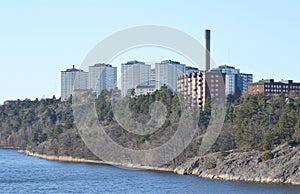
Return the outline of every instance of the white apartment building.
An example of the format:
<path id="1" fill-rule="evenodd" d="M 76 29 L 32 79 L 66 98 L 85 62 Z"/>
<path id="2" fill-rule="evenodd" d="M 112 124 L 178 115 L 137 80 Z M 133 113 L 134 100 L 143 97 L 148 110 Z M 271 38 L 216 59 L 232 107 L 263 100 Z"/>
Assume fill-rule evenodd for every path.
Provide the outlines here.
<path id="1" fill-rule="evenodd" d="M 149 85 L 152 86 L 154 86 L 155 89 L 156 81 L 156 72 L 155 68 L 153 69 L 151 69 L 150 72 L 150 81 Z"/>
<path id="2" fill-rule="evenodd" d="M 112 65 L 108 64 L 98 63 L 93 66 L 89 66 L 89 89 L 91 89 L 98 95 L 100 94 L 102 90 L 105 90 L 110 91 L 110 90 L 115 88 L 117 83 L 117 67 L 113 67 Z"/>
<path id="3" fill-rule="evenodd" d="M 150 84 L 150 78 L 151 66 L 150 64 L 146 64 L 143 62 L 138 61 L 134 60 L 135 61 L 129 61 L 126 63 L 121 64 L 121 92 L 124 97 L 128 92 L 128 90 L 132 89 L 136 89 L 137 86 L 149 86 Z"/>
<path id="4" fill-rule="evenodd" d="M 156 89 L 160 90 L 161 86 L 165 85 L 171 89 L 171 90 L 176 91 L 177 89 L 177 79 L 181 76 L 185 74 L 185 69 L 186 65 L 175 61 L 167 60 L 165 60 L 160 63 L 156 63 L 155 65 L 156 81 Z"/>
<path id="5" fill-rule="evenodd" d="M 83 71 L 84 70 L 76 69 L 74 65 L 73 64 L 73 68 L 69 69 L 68 69 L 65 71 L 61 71 L 61 100 L 64 101 L 68 99 L 73 92 L 73 90 L 87 90 L 88 88 L 88 73 Z"/>

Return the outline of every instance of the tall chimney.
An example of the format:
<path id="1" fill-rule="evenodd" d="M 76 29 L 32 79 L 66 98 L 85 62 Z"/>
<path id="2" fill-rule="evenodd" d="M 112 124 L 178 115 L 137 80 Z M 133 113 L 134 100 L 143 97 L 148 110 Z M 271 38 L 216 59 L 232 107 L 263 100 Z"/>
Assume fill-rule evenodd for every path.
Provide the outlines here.
<path id="1" fill-rule="evenodd" d="M 205 71 L 211 70 L 210 69 L 210 30 L 208 29 L 205 30 L 205 34 L 204 45 L 205 45 L 204 52 L 204 64 L 205 68 L 204 66 Z"/>

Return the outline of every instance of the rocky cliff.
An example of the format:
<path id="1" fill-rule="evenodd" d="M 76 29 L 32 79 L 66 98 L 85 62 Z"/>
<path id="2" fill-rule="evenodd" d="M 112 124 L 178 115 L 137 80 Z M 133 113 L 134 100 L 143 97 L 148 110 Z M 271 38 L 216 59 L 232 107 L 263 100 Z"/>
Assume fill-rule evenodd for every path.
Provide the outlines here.
<path id="1" fill-rule="evenodd" d="M 287 183 L 300 185 L 300 167 L 299 169 L 300 161 L 300 146 L 291 146 L 287 144 L 282 145 L 277 147 L 270 152 L 258 151 L 240 151 L 236 150 L 226 154 L 217 153 L 213 153 L 191 159 L 184 164 L 175 168 L 174 172 L 180 174 L 194 175 L 207 178 L 228 180 L 249 181 L 269 183 Z"/>

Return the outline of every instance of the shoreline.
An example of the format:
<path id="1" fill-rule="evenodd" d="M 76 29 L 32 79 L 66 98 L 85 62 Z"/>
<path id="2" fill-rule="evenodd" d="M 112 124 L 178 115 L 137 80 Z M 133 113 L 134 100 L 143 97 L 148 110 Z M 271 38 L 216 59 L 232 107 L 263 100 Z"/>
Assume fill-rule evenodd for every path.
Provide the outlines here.
<path id="1" fill-rule="evenodd" d="M 24 147 L 20 147 L 8 146 L 0 146 L 0 149 L 10 149 L 19 150 L 17 151 L 21 150 L 19 151 L 24 151 L 22 148 Z"/>
<path id="2" fill-rule="evenodd" d="M 141 170 L 147 170 L 161 172 L 171 172 L 179 175 L 183 175 L 196 176 L 202 178 L 214 180 L 231 181 L 239 181 L 251 183 L 271 184 L 275 184 L 290 185 L 299 186 L 300 182 L 287 181 L 283 181 L 279 179 L 263 178 L 259 177 L 255 178 L 246 178 L 241 176 L 235 175 L 237 176 L 231 176 L 227 174 L 219 174 L 217 175 L 212 173 L 204 172 L 203 172 L 199 174 L 194 172 L 189 174 L 187 174 L 182 171 L 183 169 L 180 170 L 178 167 L 173 169 L 169 168 L 157 167 L 142 166 L 134 164 L 123 164 L 111 162 L 106 162 L 98 160 L 93 160 L 81 158 L 78 158 L 70 156 L 60 156 L 40 154 L 31 152 L 27 150 L 18 149 L 19 153 L 23 153 L 29 156 L 48 160 L 53 161 L 67 162 L 76 163 L 81 163 L 94 164 L 107 165 L 125 168 Z M 3 148 L 6 149 L 16 149 L 18 148 Z"/>
<path id="3" fill-rule="evenodd" d="M 19 153 L 25 153 L 26 155 L 35 157 L 48 160 L 53 161 L 67 162 L 80 163 L 97 164 L 114 166 L 126 168 L 142 170 L 147 170 L 165 172 L 174 172 L 174 170 L 169 168 L 157 167 L 143 166 L 135 164 L 125 164 L 110 162 L 103 161 L 97 160 L 86 159 L 82 158 L 78 158 L 70 156 L 61 156 L 49 155 L 34 153 L 27 150 L 18 150 Z"/>
<path id="4" fill-rule="evenodd" d="M 204 172 L 206 173 L 197 174 L 191 173 L 193 174 L 183 174 L 177 171 L 177 172 L 174 173 L 181 175 L 185 175 L 196 176 L 202 178 L 214 180 L 229 181 L 243 182 L 250 183 L 268 184 L 281 185 L 285 185 L 300 186 L 300 182 L 294 182 L 290 180 L 284 181 L 280 179 L 262 178 L 256 177 L 258 178 L 244 178 L 243 176 L 239 175 L 234 176 L 226 174 L 220 174 L 216 175 L 211 173 Z"/>

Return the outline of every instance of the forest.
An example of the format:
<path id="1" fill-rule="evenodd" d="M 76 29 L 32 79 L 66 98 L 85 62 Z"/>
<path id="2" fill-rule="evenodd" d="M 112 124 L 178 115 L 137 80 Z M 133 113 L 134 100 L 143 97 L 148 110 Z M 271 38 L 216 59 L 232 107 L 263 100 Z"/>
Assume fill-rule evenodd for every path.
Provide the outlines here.
<path id="1" fill-rule="evenodd" d="M 62 101 L 54 97 L 49 99 L 33 100 L 18 100 L 14 103 L 0 106 L 0 147 L 19 147 L 46 154 L 68 155 L 86 157 L 94 157 L 85 146 L 76 128 L 72 111 L 72 96 L 66 101 Z M 286 98 L 283 94 L 276 97 L 270 97 L 263 94 L 245 95 L 234 100 L 228 97 L 225 121 L 220 134 L 217 140 L 209 152 L 223 152 L 235 149 L 244 149 L 271 150 L 276 146 L 291 141 L 300 142 L 300 97 Z M 136 121 L 143 123 L 147 122 L 152 117 L 149 113 L 149 106 L 155 101 L 160 101 L 166 106 L 166 118 L 163 124 L 158 130 L 151 134 L 143 135 L 138 135 L 127 131 L 122 128 L 115 119 L 111 101 L 112 95 L 112 91 L 103 91 L 96 99 L 96 109 L 99 121 L 105 126 L 105 131 L 118 143 L 126 147 L 134 149 L 149 149 L 160 145 L 167 141 L 176 132 L 182 111 L 178 95 L 166 87 L 162 87 L 161 89 L 151 94 L 139 96 L 129 97 L 129 106 L 132 114 Z M 181 155 L 176 159 L 175 163 L 181 163 L 187 159 L 198 155 L 199 147 L 201 144 L 202 136 L 205 132 L 210 120 L 211 112 L 211 106 L 208 102 L 203 110 L 199 110 L 199 118 L 197 132 L 193 140 Z"/>

